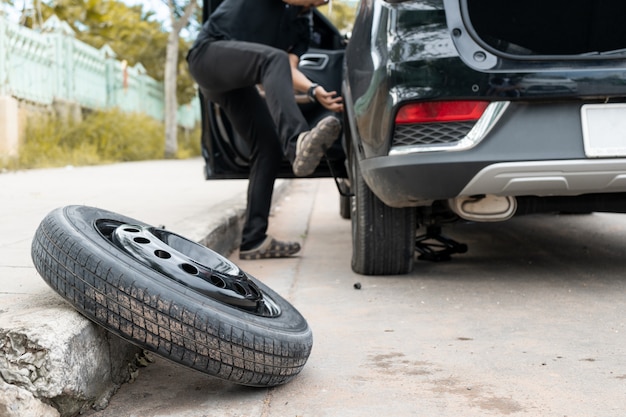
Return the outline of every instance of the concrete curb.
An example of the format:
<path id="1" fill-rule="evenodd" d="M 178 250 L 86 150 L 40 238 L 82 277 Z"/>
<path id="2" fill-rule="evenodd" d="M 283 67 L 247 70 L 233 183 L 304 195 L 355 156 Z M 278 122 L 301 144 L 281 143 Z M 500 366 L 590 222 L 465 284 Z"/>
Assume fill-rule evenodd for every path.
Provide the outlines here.
<path id="1" fill-rule="evenodd" d="M 44 417 L 73 416 L 93 406 L 100 407 L 107 404 L 110 397 L 121 383 L 130 380 L 137 368 L 136 361 L 142 351 L 116 337 L 82 317 L 57 295 L 52 292 L 35 296 L 24 297 L 20 302 L 24 307 L 15 309 L 4 315 L 0 324 L 0 381 L 4 382 L 0 387 L 0 415 L 10 417 L 35 415 Z M 39 414 L 29 414 L 34 410 L 38 410 Z"/>
<path id="2" fill-rule="evenodd" d="M 4 314 L 0 314 L 0 417 L 66 417 L 75 416 L 91 408 L 101 409 L 107 406 L 110 398 L 123 382 L 127 382 L 136 377 L 138 368 L 146 363 L 141 349 L 115 336 L 80 315 L 67 303 L 51 291 L 42 294 L 17 297 L 11 305 L 2 307 Z M 204 218 L 184 220 L 174 232 L 201 243 L 224 255 L 229 255 L 238 245 L 244 217 L 247 196 L 243 194 L 214 206 Z M 274 201 L 281 197 L 288 189 L 289 181 L 280 180 L 275 184 Z"/>

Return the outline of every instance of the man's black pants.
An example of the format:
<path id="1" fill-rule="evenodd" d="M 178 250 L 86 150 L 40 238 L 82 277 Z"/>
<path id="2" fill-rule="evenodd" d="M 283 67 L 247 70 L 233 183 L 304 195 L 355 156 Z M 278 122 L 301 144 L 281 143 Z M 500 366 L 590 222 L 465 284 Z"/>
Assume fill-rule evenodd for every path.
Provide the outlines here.
<path id="1" fill-rule="evenodd" d="M 286 52 L 264 45 L 246 42 L 218 40 L 209 42 L 192 51 L 188 58 L 190 72 L 200 87 L 203 95 L 220 106 L 226 114 L 235 130 L 248 144 L 251 148 L 247 211 L 242 235 L 241 250 L 255 248 L 266 236 L 274 183 L 284 154 L 292 163 L 295 156 L 295 142 L 299 134 L 310 129 L 295 100 L 288 56 Z M 265 100 L 260 96 L 256 84 L 262 84 L 265 91 Z"/>

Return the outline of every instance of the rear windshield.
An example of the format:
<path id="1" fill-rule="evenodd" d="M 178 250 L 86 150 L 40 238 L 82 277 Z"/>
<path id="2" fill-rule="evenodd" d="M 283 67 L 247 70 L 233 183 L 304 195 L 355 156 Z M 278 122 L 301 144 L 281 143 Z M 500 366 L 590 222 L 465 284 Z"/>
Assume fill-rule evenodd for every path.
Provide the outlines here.
<path id="1" fill-rule="evenodd" d="M 482 41 L 499 51 L 515 55 L 599 55 L 626 54 L 626 0 L 466 0 L 467 10 L 473 28 Z"/>

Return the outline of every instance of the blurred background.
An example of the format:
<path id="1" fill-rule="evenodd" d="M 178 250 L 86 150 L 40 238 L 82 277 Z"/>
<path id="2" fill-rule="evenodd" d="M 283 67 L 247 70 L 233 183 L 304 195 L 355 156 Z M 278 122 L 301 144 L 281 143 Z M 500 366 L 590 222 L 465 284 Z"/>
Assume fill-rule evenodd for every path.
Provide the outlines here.
<path id="1" fill-rule="evenodd" d="M 185 158 L 200 155 L 200 107 L 196 86 L 188 72 L 185 57 L 201 25 L 202 3 L 195 0 L 0 0 L 0 171 L 72 165 L 85 165 L 158 158 Z M 349 36 L 358 4 L 357 0 L 332 0 L 320 9 L 341 32 Z"/>

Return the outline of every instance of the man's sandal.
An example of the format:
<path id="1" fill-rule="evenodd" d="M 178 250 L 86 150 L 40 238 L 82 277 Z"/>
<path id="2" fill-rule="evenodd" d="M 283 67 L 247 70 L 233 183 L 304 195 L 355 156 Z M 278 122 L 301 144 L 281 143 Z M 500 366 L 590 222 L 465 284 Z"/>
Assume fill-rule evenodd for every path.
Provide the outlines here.
<path id="1" fill-rule="evenodd" d="M 301 248 L 299 243 L 295 242 L 284 242 L 276 240 L 270 236 L 267 236 L 265 240 L 257 247 L 249 250 L 240 251 L 239 258 L 243 260 L 252 260 L 289 257 L 299 252 Z"/>

